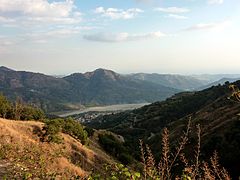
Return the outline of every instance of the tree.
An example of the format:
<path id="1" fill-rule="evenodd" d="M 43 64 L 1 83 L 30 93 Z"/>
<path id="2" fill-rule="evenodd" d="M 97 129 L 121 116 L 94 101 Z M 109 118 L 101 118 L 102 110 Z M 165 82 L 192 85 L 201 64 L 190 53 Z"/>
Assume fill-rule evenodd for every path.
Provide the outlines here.
<path id="1" fill-rule="evenodd" d="M 16 120 L 20 120 L 22 114 L 23 108 L 23 100 L 21 98 L 17 97 L 17 98 L 14 105 L 14 119 Z"/>
<path id="2" fill-rule="evenodd" d="M 43 120 L 45 116 L 44 117 L 44 113 L 41 109 L 32 107 L 33 106 L 25 105 L 22 108 L 21 114 L 20 116 L 20 120 Z"/>
<path id="3" fill-rule="evenodd" d="M 1 94 L 0 95 L 0 117 L 5 118 L 6 118 L 7 114 L 11 111 L 11 105 L 9 101 L 8 101 L 6 97 Z"/>

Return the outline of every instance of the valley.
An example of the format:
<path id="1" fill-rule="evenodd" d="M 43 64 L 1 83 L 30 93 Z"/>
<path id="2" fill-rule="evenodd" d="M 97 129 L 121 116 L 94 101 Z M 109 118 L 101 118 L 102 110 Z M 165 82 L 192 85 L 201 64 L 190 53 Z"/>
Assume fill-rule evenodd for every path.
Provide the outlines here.
<path id="1" fill-rule="evenodd" d="M 105 173 L 101 163 L 114 164 L 119 168 L 127 166 L 130 172 L 139 171 L 138 177 L 143 173 L 141 159 L 141 150 L 139 146 L 139 140 L 148 146 L 147 153 L 151 149 L 152 157 L 157 161 L 161 160 L 162 152 L 161 153 L 163 135 L 167 127 L 170 133 L 168 148 L 172 151 L 177 144 L 189 121 L 191 130 L 187 136 L 187 143 L 182 151 L 188 159 L 195 158 L 194 153 L 189 153 L 196 145 L 196 135 L 197 127 L 202 128 L 198 138 L 201 140 L 199 149 L 202 159 L 209 159 L 216 149 L 219 154 L 219 161 L 227 170 L 233 178 L 237 178 L 240 165 L 236 157 L 240 157 L 239 124 L 240 103 L 232 95 L 230 84 L 239 92 L 240 82 L 237 78 L 223 78 L 206 85 L 206 81 L 197 80 L 191 77 L 171 75 L 148 75 L 144 74 L 128 75 L 121 75 L 109 70 L 99 69 L 84 74 L 76 73 L 66 77 L 58 78 L 37 73 L 17 71 L 1 67 L 0 72 L 0 88 L 2 92 L 0 100 L 0 117 L 8 119 L 0 119 L 0 128 L 2 132 L 2 142 L 4 146 L 0 146 L 0 163 L 5 162 L 13 168 L 13 172 L 7 171 L 5 164 L 1 164 L 0 174 L 8 174 L 8 177 L 13 177 L 20 173 L 22 177 L 26 175 L 20 169 L 14 167 L 11 158 L 18 156 L 13 152 L 20 147 L 16 137 L 27 138 L 22 140 L 26 143 L 24 147 L 34 160 L 40 161 L 36 155 L 42 149 L 41 157 L 47 158 L 46 154 L 63 148 L 57 159 L 53 153 L 48 160 L 55 163 L 54 167 L 49 166 L 41 167 L 41 171 L 31 170 L 31 166 L 40 166 L 36 163 L 29 164 L 24 159 L 20 159 L 21 165 L 25 167 L 33 178 L 35 173 L 38 177 L 43 175 L 49 177 L 46 167 L 50 168 L 55 177 L 73 177 L 69 174 L 70 170 L 75 177 L 92 176 L 91 167 L 101 176 Z M 69 172 L 61 171 L 62 166 L 57 166 L 59 160 Z M 11 146 L 7 145 L 9 135 L 13 142 Z M 182 84 L 181 89 L 177 89 L 174 83 Z M 176 175 L 177 171 L 173 168 L 170 172 Z M 55 174 L 55 167 L 59 168 L 59 173 Z M 182 169 L 182 165 L 176 164 L 178 168 Z M 25 151 L 19 151 L 26 157 Z M 194 87 L 199 90 L 189 90 Z M 6 148 L 11 148 L 8 154 Z M 91 152 L 91 157 L 85 153 Z M 203 84 L 205 88 L 200 91 Z M 34 146 L 34 151 L 29 149 Z M 177 161 L 182 160 L 177 157 Z"/>

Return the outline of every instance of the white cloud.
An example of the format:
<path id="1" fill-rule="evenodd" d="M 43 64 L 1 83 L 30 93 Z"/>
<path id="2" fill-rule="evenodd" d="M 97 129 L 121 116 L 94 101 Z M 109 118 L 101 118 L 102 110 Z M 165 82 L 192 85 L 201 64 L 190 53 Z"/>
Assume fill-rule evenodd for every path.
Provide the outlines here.
<path id="1" fill-rule="evenodd" d="M 46 0 L 1 0 L 0 7 L 0 17 L 1 15 L 0 21 L 3 21 L 3 18 L 5 18 L 5 23 L 10 23 L 12 22 L 8 20 L 16 21 L 21 25 L 31 24 L 38 23 L 45 23 L 68 24 L 79 23 L 81 20 L 81 13 L 77 11 L 73 0 L 66 0 L 49 2 Z"/>
<path id="2" fill-rule="evenodd" d="M 174 14 L 185 13 L 189 12 L 190 10 L 186 8 L 174 7 L 166 7 L 168 8 L 158 7 L 160 8 L 156 8 L 153 10 L 161 12 Z"/>
<path id="3" fill-rule="evenodd" d="M 98 28 L 97 27 L 85 26 L 79 26 L 75 27 L 60 27 L 53 29 L 51 29 L 43 31 L 34 32 L 22 35 L 21 37 L 23 40 L 24 41 L 36 43 L 46 43 L 50 41 L 55 38 L 59 39 L 66 38 L 76 35 L 80 34 L 82 31 L 86 31 L 94 29 Z"/>
<path id="4" fill-rule="evenodd" d="M 188 17 L 180 15 L 172 14 L 168 14 L 167 17 L 177 19 L 183 20 L 184 19 L 188 19 Z"/>
<path id="5" fill-rule="evenodd" d="M 101 33 L 86 35 L 83 36 L 84 39 L 92 41 L 105 42 L 117 42 L 134 41 L 148 39 L 156 39 L 160 38 L 167 35 L 159 31 L 158 32 L 154 32 L 139 34 L 120 33 Z"/>
<path id="6" fill-rule="evenodd" d="M 208 4 L 222 4 L 224 1 L 225 0 L 208 0 Z"/>
<path id="7" fill-rule="evenodd" d="M 113 8 L 109 8 L 105 9 L 104 7 L 100 7 L 96 8 L 94 12 L 97 14 L 101 14 L 104 17 L 108 17 L 112 19 L 131 19 L 137 16 L 138 14 L 143 12 L 143 10 L 136 8 L 127 9 L 127 10 Z"/>
<path id="8" fill-rule="evenodd" d="M 3 23 L 13 23 L 16 21 L 14 19 L 1 16 L 0 17 L 0 22 Z"/>
<path id="9" fill-rule="evenodd" d="M 1 0 L 0 7 L 0 12 L 13 12 L 38 17 L 65 17 L 69 16 L 69 15 L 73 8 L 73 2 L 72 0 L 68 0 L 61 2 L 55 2 L 49 3 L 48 1 L 44 0 L 10 0 L 12 1 L 6 0 Z"/>
<path id="10" fill-rule="evenodd" d="M 217 30 L 227 28 L 225 27 L 229 26 L 230 22 L 228 21 L 222 21 L 224 22 L 212 23 L 203 23 L 197 24 L 186 29 L 184 30 L 188 31 L 203 30 L 210 30 L 212 29 Z"/>

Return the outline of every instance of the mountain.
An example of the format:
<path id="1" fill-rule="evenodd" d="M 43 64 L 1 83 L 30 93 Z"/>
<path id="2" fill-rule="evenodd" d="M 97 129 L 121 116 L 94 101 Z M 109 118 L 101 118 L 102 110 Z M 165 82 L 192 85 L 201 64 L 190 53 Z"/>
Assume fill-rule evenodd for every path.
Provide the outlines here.
<path id="1" fill-rule="evenodd" d="M 69 97 L 68 98 L 68 93 L 71 92 L 70 85 L 68 82 L 62 79 L 56 78 L 42 74 L 22 71 L 7 70 L 2 66 L 0 69 L 0 91 L 13 101 L 18 97 L 22 97 L 23 101 L 35 104 L 40 107 L 44 109 L 53 110 L 58 108 L 58 106 L 60 110 L 63 106 L 61 104 L 67 101 Z"/>
<path id="2" fill-rule="evenodd" d="M 151 102 L 162 100 L 180 91 L 173 88 L 166 87 L 162 85 L 126 77 L 109 70 L 102 69 L 98 69 L 92 72 L 83 73 L 76 73 L 62 78 L 58 78 L 38 73 L 11 70 L 5 67 L 0 67 L 0 92 L 2 92 L 9 98 L 13 100 L 17 97 L 21 97 L 26 102 L 32 103 L 37 105 L 48 112 L 66 110 L 76 106 L 76 108 L 83 104 L 99 104 L 103 105 L 112 104 L 132 103 Z"/>
<path id="3" fill-rule="evenodd" d="M 228 169 L 233 177 L 236 178 L 238 174 L 240 166 L 239 162 L 240 156 L 240 130 L 239 115 L 240 103 L 228 98 L 231 94 L 227 84 L 212 87 L 202 91 L 194 92 L 179 93 L 165 101 L 154 103 L 132 111 L 128 111 L 116 114 L 103 116 L 99 117 L 88 124 L 88 126 L 100 129 L 106 129 L 118 134 L 122 135 L 125 139 L 127 146 L 135 153 L 136 157 L 139 153 L 138 147 L 139 139 L 142 139 L 152 147 L 154 153 L 158 158 L 159 154 L 159 148 L 161 148 L 161 132 L 164 127 L 168 127 L 170 130 L 170 137 L 173 142 L 177 144 L 177 139 L 179 138 L 189 119 L 191 116 L 192 131 L 188 148 L 191 150 L 194 144 L 193 138 L 197 123 L 201 125 L 201 155 L 208 159 L 214 150 L 218 150 L 220 158 L 220 162 Z M 239 87 L 240 87 L 240 81 L 233 83 Z"/>
<path id="4" fill-rule="evenodd" d="M 15 71 L 11 69 L 4 66 L 1 66 L 0 69 L 0 71 Z"/>
<path id="5" fill-rule="evenodd" d="M 218 84 L 223 85 L 225 83 L 229 83 L 227 82 L 231 83 L 234 82 L 238 80 L 240 80 L 240 78 L 222 78 L 222 79 L 215 81 L 209 84 L 207 84 L 201 87 L 197 88 L 197 90 L 202 90 L 210 87 L 220 85 Z"/>
<path id="6" fill-rule="evenodd" d="M 94 71 L 82 74 L 80 73 L 73 74 L 69 76 L 62 78 L 72 84 L 72 89 L 74 89 L 77 96 L 79 96 L 75 98 L 81 99 L 81 103 L 110 104 L 134 103 L 151 102 L 158 100 L 162 100 L 180 91 L 175 89 L 163 86 L 163 85 L 128 78 L 109 70 L 102 69 L 98 69 Z"/>
<path id="7" fill-rule="evenodd" d="M 206 85 L 220 80 L 221 79 L 227 78 L 228 79 L 240 79 L 240 74 L 201 74 L 199 75 L 190 75 L 193 77 L 201 81 L 205 81 L 206 83 Z"/>
<path id="8" fill-rule="evenodd" d="M 198 79 L 190 76 L 177 75 L 165 74 L 159 74 L 155 73 L 151 74 L 141 73 L 136 73 L 138 74 L 133 74 L 129 76 L 132 78 L 137 79 L 163 85 L 167 87 L 171 87 L 177 89 L 186 90 L 190 90 L 198 88 L 206 84 L 207 82 L 208 81 Z"/>

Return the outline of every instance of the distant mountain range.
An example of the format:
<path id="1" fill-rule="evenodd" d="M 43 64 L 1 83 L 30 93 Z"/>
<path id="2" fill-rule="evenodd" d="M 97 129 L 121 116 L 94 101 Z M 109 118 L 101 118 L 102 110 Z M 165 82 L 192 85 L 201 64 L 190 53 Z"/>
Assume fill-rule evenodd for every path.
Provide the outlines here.
<path id="1" fill-rule="evenodd" d="M 210 87 L 206 84 L 210 81 L 202 80 L 198 77 L 187 76 L 166 74 L 147 74 L 143 73 L 123 75 L 117 73 L 110 70 L 102 69 L 98 69 L 92 72 L 82 73 L 76 73 L 63 77 L 56 77 L 43 74 L 23 71 L 18 71 L 2 66 L 0 69 L 0 91 L 9 98 L 14 101 L 17 97 L 21 97 L 25 102 L 32 103 L 40 107 L 46 111 L 49 112 L 77 109 L 83 105 L 106 105 L 132 103 L 140 103 L 160 101 L 182 91 L 198 89 L 202 87 Z"/>
<path id="2" fill-rule="evenodd" d="M 178 75 L 164 74 L 159 74 L 155 73 L 151 74 L 141 73 L 136 73 L 138 74 L 133 74 L 128 76 L 135 79 L 137 79 L 154 83 L 163 85 L 167 87 L 171 87 L 176 89 L 185 90 L 191 90 L 196 89 L 202 86 L 207 84 L 207 81 L 205 80 L 200 80 L 196 78 L 189 76 Z"/>
<path id="3" fill-rule="evenodd" d="M 226 83 L 227 82 L 231 83 L 236 81 L 240 80 L 240 78 L 222 78 L 218 80 L 208 84 L 200 87 L 195 89 L 198 90 L 202 90 L 213 86 L 222 85 Z"/>
<path id="4" fill-rule="evenodd" d="M 62 78 L 58 78 L 38 73 L 21 71 L 17 71 L 4 67 L 0 67 L 0 92 L 2 92 L 11 99 L 14 100 L 18 97 L 21 97 L 24 101 L 36 104 L 45 110 L 50 112 L 53 111 L 60 111 L 74 108 L 74 105 L 99 104 L 103 105 L 110 104 L 134 103 L 151 102 L 162 100 L 180 91 L 176 89 L 158 84 L 130 78 L 121 75 L 109 70 L 102 69 L 98 69 L 92 72 L 84 73 L 76 73 Z"/>

